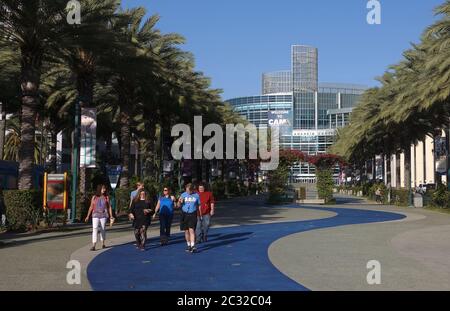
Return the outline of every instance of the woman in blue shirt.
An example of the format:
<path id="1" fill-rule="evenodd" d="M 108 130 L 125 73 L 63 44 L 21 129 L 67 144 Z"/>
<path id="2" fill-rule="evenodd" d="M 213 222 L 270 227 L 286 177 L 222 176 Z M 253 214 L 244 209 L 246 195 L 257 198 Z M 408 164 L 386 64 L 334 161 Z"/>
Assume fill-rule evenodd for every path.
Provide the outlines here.
<path id="1" fill-rule="evenodd" d="M 160 197 L 157 204 L 153 217 L 154 219 L 159 211 L 160 229 L 160 240 L 161 246 L 167 245 L 170 237 L 170 231 L 172 223 L 174 211 L 175 203 L 176 200 L 174 196 L 171 195 L 170 187 L 164 187 L 163 192 L 163 196 Z"/>

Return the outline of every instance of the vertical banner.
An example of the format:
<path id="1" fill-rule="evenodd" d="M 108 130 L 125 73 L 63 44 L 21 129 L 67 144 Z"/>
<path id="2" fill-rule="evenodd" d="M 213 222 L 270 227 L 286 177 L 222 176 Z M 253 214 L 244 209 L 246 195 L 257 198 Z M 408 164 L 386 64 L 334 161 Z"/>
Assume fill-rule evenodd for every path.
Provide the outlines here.
<path id="1" fill-rule="evenodd" d="M 192 176 L 193 165 L 193 161 L 190 159 L 183 159 L 182 162 L 182 176 L 184 177 L 188 177 Z"/>
<path id="2" fill-rule="evenodd" d="M 80 167 L 95 168 L 96 166 L 96 131 L 97 127 L 96 110 L 95 108 L 81 108 L 81 128 L 80 151 Z"/>
<path id="3" fill-rule="evenodd" d="M 44 196 L 43 201 L 44 205 L 44 209 L 57 210 L 65 210 L 67 207 L 67 174 L 49 174 L 45 173 L 44 178 Z"/>
<path id="4" fill-rule="evenodd" d="M 293 127 L 292 125 L 293 115 L 291 110 L 280 110 L 278 111 L 269 111 L 268 114 L 268 123 L 269 127 L 279 127 L 280 134 L 283 135 L 292 135 Z"/>
<path id="5" fill-rule="evenodd" d="M 441 175 L 446 175 L 447 173 L 447 158 L 448 154 L 446 138 L 441 135 L 435 137 L 435 148 L 436 168 L 436 172 Z"/>

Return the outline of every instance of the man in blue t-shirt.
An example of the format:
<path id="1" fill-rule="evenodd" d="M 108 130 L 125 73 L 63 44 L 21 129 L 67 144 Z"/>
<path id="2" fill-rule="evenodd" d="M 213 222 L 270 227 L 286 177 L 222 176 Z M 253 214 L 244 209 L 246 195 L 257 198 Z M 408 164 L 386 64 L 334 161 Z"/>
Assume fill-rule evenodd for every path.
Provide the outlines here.
<path id="1" fill-rule="evenodd" d="M 181 195 L 178 201 L 178 207 L 181 207 L 182 211 L 182 215 L 180 223 L 180 230 L 185 232 L 185 237 L 187 244 L 186 252 L 187 251 L 192 253 L 196 252 L 195 241 L 195 229 L 197 225 L 197 216 L 198 210 L 200 203 L 200 199 L 198 194 L 192 192 L 192 184 L 188 183 L 185 188 L 186 191 Z"/>

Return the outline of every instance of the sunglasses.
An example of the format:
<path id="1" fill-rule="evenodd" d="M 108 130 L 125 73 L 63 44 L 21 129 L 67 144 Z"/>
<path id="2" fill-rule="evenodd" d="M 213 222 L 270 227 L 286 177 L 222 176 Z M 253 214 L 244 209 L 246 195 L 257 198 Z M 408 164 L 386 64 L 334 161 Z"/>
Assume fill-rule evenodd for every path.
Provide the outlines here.
<path id="1" fill-rule="evenodd" d="M 165 189 L 163 190 L 164 192 L 169 191 L 168 189 Z"/>

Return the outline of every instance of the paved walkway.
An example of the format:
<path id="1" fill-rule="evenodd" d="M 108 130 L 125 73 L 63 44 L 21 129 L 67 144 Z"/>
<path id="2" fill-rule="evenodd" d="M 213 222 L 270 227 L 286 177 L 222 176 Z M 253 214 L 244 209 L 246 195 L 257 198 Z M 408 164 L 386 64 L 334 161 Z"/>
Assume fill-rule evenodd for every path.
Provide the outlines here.
<path id="1" fill-rule="evenodd" d="M 158 246 L 156 225 L 152 225 L 149 235 L 152 239 L 147 252 L 139 252 L 133 248 L 130 224 L 120 224 L 107 231 L 109 249 L 93 252 L 89 252 L 90 228 L 85 226 L 74 227 L 64 233 L 46 233 L 34 235 L 0 235 L 0 290 L 106 290 L 222 290 L 401 290 L 450 289 L 450 243 L 448 238 L 450 231 L 450 216 L 425 210 L 375 206 L 361 200 L 345 197 L 338 197 L 338 205 L 331 207 L 317 207 L 300 208 L 296 205 L 277 207 L 266 206 L 260 198 L 237 199 L 219 204 L 218 214 L 215 218 L 209 242 L 202 245 L 198 254 L 184 253 L 185 244 L 181 235 L 176 235 L 172 244 L 162 248 Z M 66 264 L 69 259 L 80 260 L 83 272 L 81 285 L 68 285 L 66 281 Z M 382 270 L 382 285 L 369 286 L 366 281 L 366 262 L 373 259 L 380 261 Z"/>
<path id="2" fill-rule="evenodd" d="M 313 290 L 450 290 L 450 215 L 419 209 L 413 209 L 390 207 L 383 207 L 367 204 L 361 204 L 355 199 L 340 197 L 340 203 L 346 202 L 346 208 L 355 209 L 371 210 L 375 209 L 404 214 L 406 218 L 401 221 L 330 228 L 300 233 L 284 237 L 270 246 L 269 255 L 272 263 L 282 272 L 290 278 Z M 368 271 L 366 265 L 369 260 L 378 260 L 381 265 L 381 285 L 368 285 L 366 278 Z M 301 253 L 298 249 L 306 250 Z"/>

